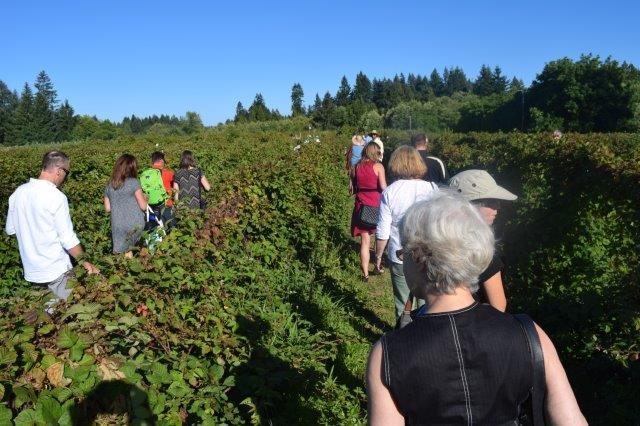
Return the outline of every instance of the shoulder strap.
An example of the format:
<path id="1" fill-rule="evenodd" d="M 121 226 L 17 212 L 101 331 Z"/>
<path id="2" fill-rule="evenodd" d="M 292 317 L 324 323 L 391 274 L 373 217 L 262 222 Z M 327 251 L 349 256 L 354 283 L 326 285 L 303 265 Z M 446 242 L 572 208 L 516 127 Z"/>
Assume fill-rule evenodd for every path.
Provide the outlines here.
<path id="1" fill-rule="evenodd" d="M 443 163 L 439 158 L 432 156 L 428 156 L 427 158 L 433 159 L 439 163 L 442 173 L 443 178 L 446 178 L 446 173 L 445 168 Z"/>
<path id="2" fill-rule="evenodd" d="M 528 344 L 532 359 L 533 373 L 533 384 L 531 392 L 531 397 L 533 420 L 533 426 L 541 426 L 545 425 L 544 401 L 546 394 L 546 384 L 545 377 L 544 358 L 542 349 L 538 334 L 533 321 L 529 315 L 525 314 L 515 314 L 514 316 L 519 322 L 525 335 Z"/>

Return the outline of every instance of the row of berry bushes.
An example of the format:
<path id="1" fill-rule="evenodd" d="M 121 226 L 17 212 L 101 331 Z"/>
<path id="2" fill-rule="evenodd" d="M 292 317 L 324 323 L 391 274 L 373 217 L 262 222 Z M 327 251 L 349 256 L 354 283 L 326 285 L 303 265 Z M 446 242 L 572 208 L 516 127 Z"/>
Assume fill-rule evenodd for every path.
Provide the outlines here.
<path id="1" fill-rule="evenodd" d="M 516 203 L 504 203 L 496 228 L 503 254 L 507 261 L 506 282 L 510 312 L 526 311 L 551 335 L 560 352 L 581 405 L 593 423 L 630 424 L 640 421 L 640 412 L 633 397 L 640 388 L 638 377 L 640 366 L 638 362 L 640 321 L 640 134 L 567 134 L 556 140 L 552 135 L 511 133 L 503 134 L 443 134 L 433 138 L 431 150 L 444 160 L 452 174 L 468 168 L 488 169 L 498 182 L 520 196 Z M 390 136 L 391 147 L 408 142 L 409 134 L 397 132 Z"/>

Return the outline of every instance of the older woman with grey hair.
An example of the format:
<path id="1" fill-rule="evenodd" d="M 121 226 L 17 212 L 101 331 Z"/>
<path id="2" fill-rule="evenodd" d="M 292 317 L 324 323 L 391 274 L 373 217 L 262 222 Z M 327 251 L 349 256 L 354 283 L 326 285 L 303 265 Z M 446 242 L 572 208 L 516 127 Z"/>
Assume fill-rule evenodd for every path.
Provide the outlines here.
<path id="1" fill-rule="evenodd" d="M 532 362 L 527 338 L 517 319 L 486 304 L 478 304 L 471 295 L 477 288 L 478 277 L 491 261 L 494 250 L 494 238 L 492 230 L 475 207 L 465 199 L 453 193 L 447 192 L 412 206 L 405 214 L 402 229 L 404 273 L 412 293 L 427 300 L 427 304 L 420 309 L 408 326 L 384 335 L 374 346 L 370 355 L 367 376 L 367 386 L 369 398 L 369 423 L 373 425 L 428 424 L 490 424 L 497 425 L 516 424 L 533 383 Z M 544 361 L 546 389 L 546 415 L 551 424 L 580 425 L 586 424 L 553 344 L 543 330 L 535 326 L 541 344 Z"/>

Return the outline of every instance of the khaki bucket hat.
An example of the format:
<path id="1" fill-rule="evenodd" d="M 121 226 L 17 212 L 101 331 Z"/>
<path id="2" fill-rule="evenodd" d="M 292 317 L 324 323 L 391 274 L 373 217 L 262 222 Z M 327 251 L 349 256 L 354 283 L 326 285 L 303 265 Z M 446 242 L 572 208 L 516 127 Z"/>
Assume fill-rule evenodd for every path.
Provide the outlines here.
<path id="1" fill-rule="evenodd" d="M 452 177 L 449 182 L 449 186 L 454 190 L 459 193 L 470 201 L 482 199 L 495 199 L 512 201 L 517 199 L 517 196 L 504 188 L 498 185 L 494 179 L 487 171 L 474 169 L 461 172 Z"/>

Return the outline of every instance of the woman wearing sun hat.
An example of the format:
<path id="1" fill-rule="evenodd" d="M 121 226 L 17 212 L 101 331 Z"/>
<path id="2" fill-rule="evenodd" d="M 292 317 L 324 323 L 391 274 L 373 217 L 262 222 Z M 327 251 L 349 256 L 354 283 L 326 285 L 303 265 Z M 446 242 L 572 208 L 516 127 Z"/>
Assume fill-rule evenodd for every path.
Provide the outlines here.
<path id="1" fill-rule="evenodd" d="M 477 206 L 488 225 L 492 225 L 498 212 L 501 201 L 513 201 L 517 199 L 516 195 L 498 185 L 493 177 L 485 170 L 474 169 L 461 172 L 451 178 L 449 182 L 450 187 Z M 504 265 L 498 253 L 494 252 L 493 258 L 489 266 L 480 276 L 478 281 L 479 285 L 477 296 L 482 302 L 487 302 L 498 310 L 505 311 L 507 303 L 502 280 L 502 272 Z"/>

